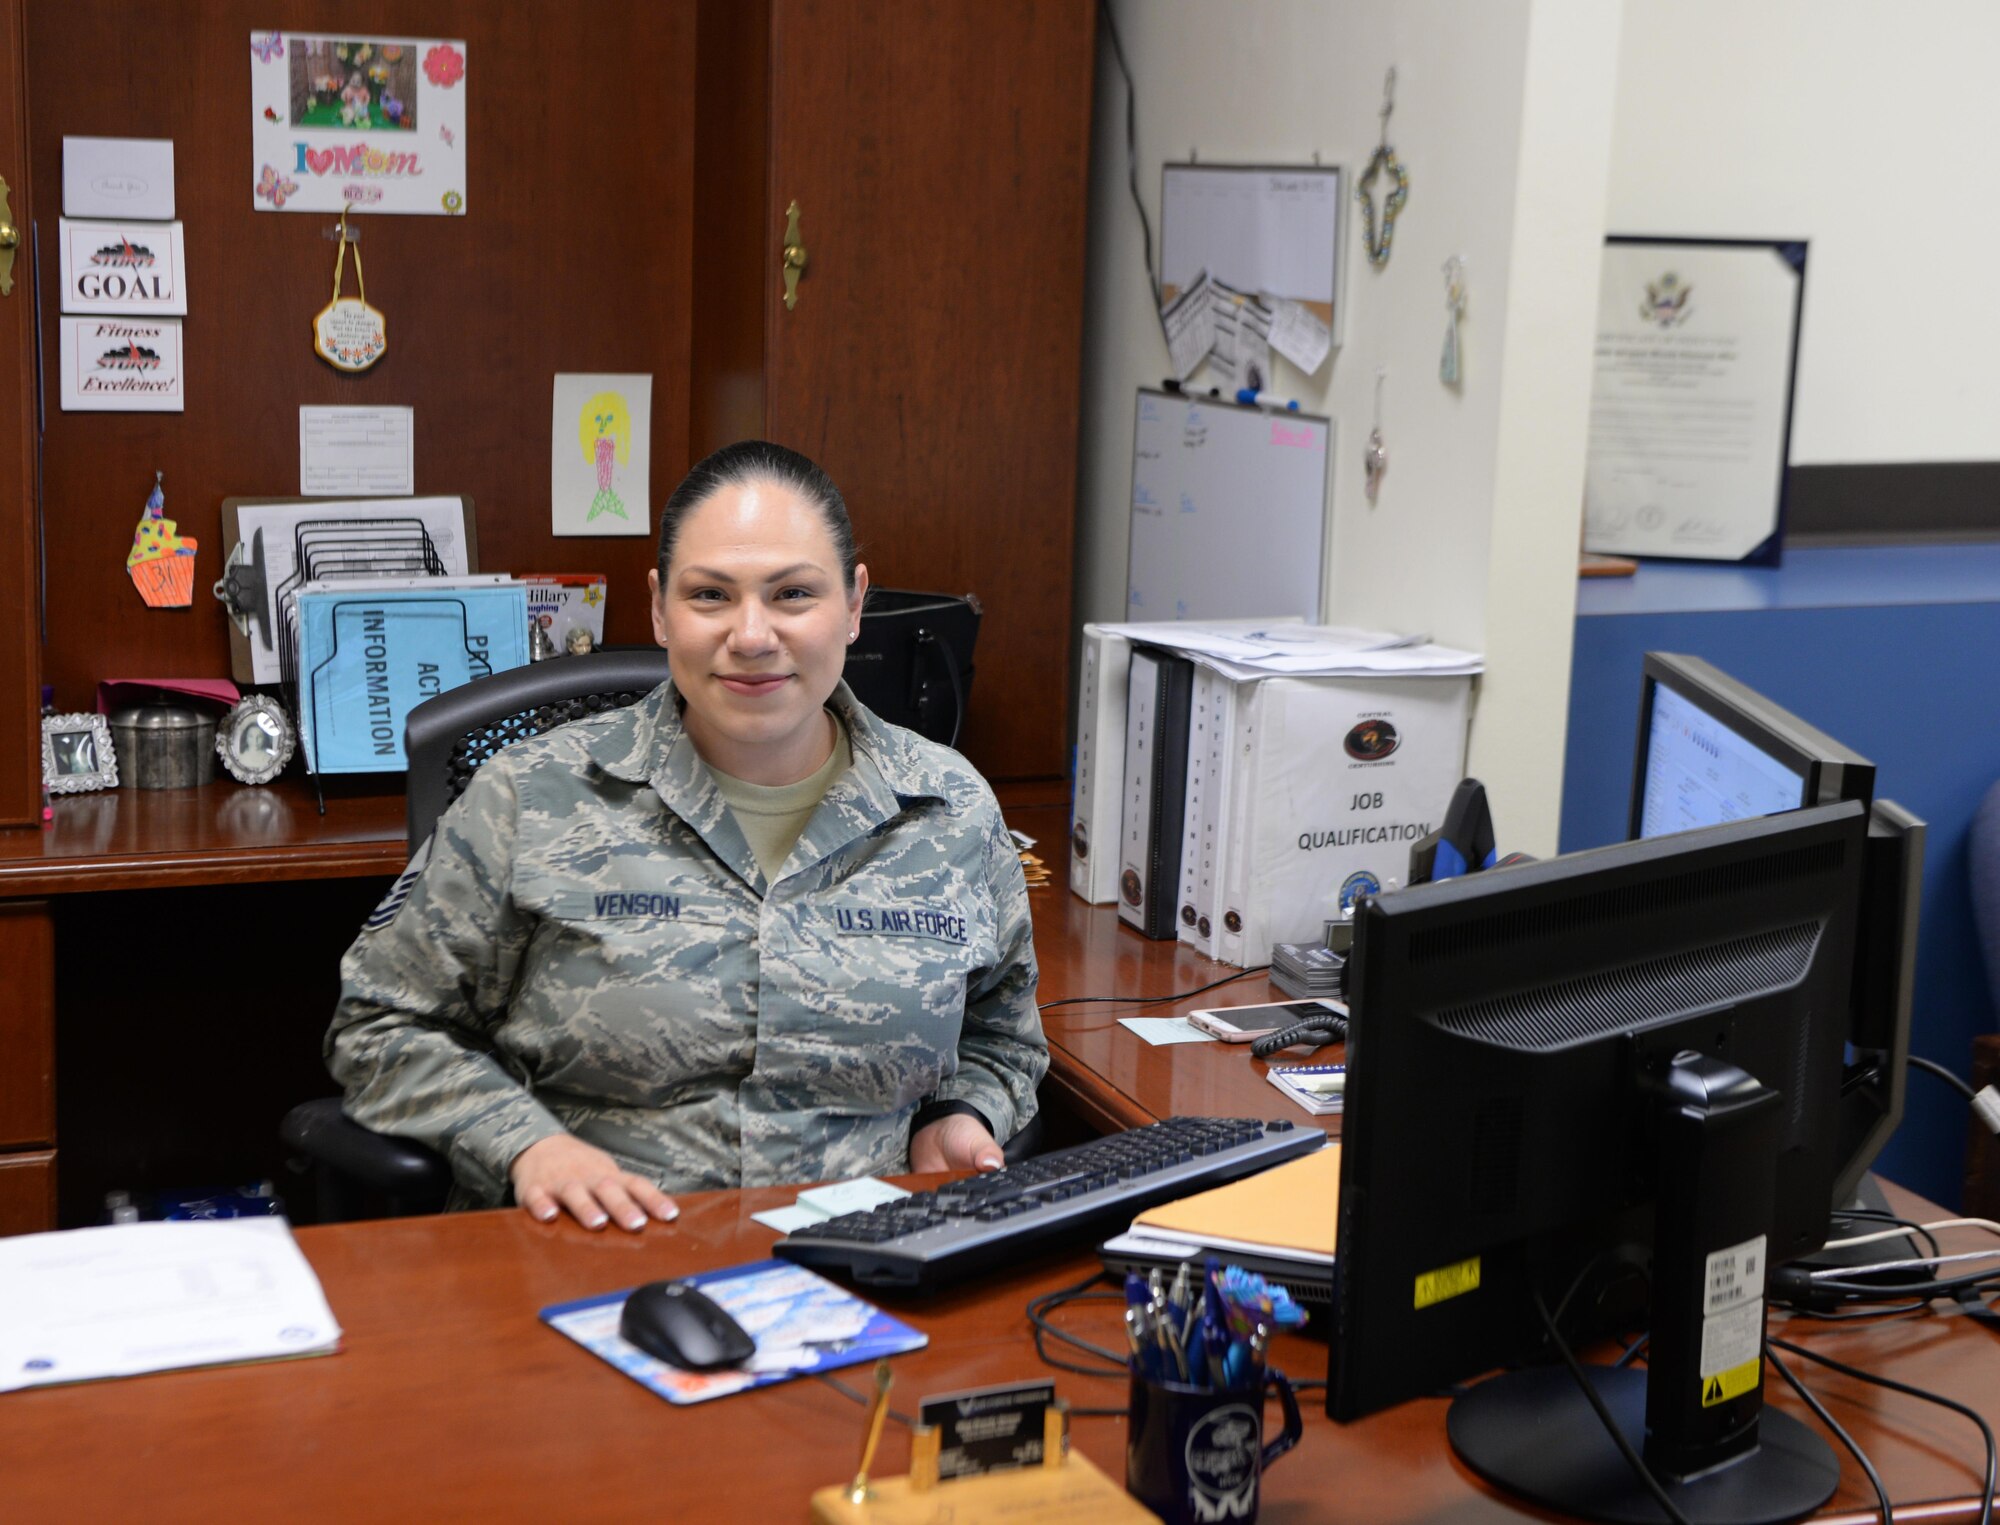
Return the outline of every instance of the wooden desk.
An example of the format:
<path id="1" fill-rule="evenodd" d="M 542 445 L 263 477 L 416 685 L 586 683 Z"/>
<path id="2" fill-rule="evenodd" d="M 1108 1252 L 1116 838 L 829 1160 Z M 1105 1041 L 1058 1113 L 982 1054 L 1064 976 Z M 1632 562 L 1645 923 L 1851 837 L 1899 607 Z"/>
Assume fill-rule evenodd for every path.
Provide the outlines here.
<path id="1" fill-rule="evenodd" d="M 346 1332 L 342 1352 L 328 1357 L 0 1395 L 0 1490 L 7 1519 L 473 1519 L 776 1521 L 803 1519 L 811 1490 L 853 1474 L 862 1409 L 811 1379 L 683 1410 L 668 1405 L 538 1323 L 536 1310 L 552 1303 L 765 1256 L 774 1236 L 748 1216 L 790 1198 L 787 1190 L 685 1196 L 680 1220 L 637 1236 L 536 1224 L 517 1210 L 300 1230 L 299 1237 Z M 1442 1400 L 1420 1400 L 1346 1427 L 1330 1422 L 1318 1392 L 1305 1395 L 1306 1437 L 1268 1476 L 1263 1519 L 1271 1525 L 1326 1521 L 1473 1523 L 1546 1518 L 1494 1495 L 1455 1460 L 1444 1441 Z M 1096 1264 L 1089 1254 L 1046 1260 L 933 1298 L 886 1303 L 932 1338 L 928 1349 L 895 1359 L 894 1406 L 908 1413 L 922 1394 L 1043 1375 L 1022 1312 L 1031 1295 L 1082 1280 Z M 1905 1520 L 1970 1521 L 1980 1458 L 1977 1434 L 1960 1417 L 1824 1373 L 1805 1378 L 1872 1456 Z M 2000 1422 L 1994 1338 L 1954 1312 L 1882 1325 L 1798 1323 L 1781 1331 L 1836 1357 L 1950 1394 Z M 1074 1442 L 1112 1477 L 1123 1477 L 1124 1421 L 1114 1417 L 1076 1417 Z M 1123 1406 L 1123 1381 L 1054 1373 L 1059 1393 L 1082 1408 Z M 1058 1322 L 1102 1343 L 1117 1344 L 1116 1308 L 1103 1302 L 1072 1307 Z M 1871 1519 L 1865 1481 L 1844 1453 L 1835 1518 Z M 1324 1346 L 1284 1340 L 1276 1362 L 1298 1379 L 1324 1376 Z M 876 1470 L 887 1476 L 907 1468 L 908 1432 L 888 1426 Z M 1799 1413 L 1787 1390 L 1772 1401 Z"/>
<path id="2" fill-rule="evenodd" d="M 1079 996 L 1109 995 L 1121 999 L 1044 1011 L 1052 1065 L 1042 1093 L 1051 1106 L 1071 1111 L 1097 1133 L 1132 1127 L 1177 1114 L 1309 1119 L 1264 1079 L 1266 1067 L 1241 1044 L 1195 1044 L 1152 1047 L 1118 1024 L 1123 1016 L 1171 1016 L 1196 1008 L 1292 999 L 1260 973 L 1249 974 L 1201 995 L 1154 1005 L 1140 1004 L 1147 998 L 1192 990 L 1242 973 L 1177 942 L 1152 942 L 1118 920 L 1114 906 L 1089 906 L 1066 889 L 1068 807 L 1009 807 L 1009 824 L 1035 838 L 1058 875 L 1055 885 L 1030 894 L 1041 980 L 1038 998 L 1043 1003 Z M 1318 1119 L 1337 1133 L 1339 1119 Z"/>

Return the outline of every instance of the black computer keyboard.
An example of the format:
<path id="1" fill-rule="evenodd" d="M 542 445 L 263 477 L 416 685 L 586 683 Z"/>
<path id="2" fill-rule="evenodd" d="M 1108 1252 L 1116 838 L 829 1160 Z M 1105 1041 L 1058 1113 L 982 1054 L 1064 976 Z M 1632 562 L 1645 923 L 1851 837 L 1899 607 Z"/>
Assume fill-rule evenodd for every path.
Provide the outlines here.
<path id="1" fill-rule="evenodd" d="M 934 1285 L 1010 1264 L 1024 1251 L 1068 1240 L 1088 1241 L 1114 1221 L 1120 1229 L 1140 1210 L 1245 1176 L 1317 1149 L 1327 1141 L 1323 1131 L 1285 1121 L 1181 1117 L 1110 1136 L 793 1232 L 778 1242 L 774 1253 L 804 1265 L 834 1270 L 866 1285 L 913 1287 Z"/>

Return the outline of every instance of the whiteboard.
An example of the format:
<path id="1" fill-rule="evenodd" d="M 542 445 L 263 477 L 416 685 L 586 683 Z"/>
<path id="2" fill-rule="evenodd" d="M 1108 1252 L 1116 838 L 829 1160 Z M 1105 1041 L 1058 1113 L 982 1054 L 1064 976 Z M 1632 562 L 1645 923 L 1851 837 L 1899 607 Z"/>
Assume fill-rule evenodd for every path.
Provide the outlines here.
<path id="1" fill-rule="evenodd" d="M 1126 618 L 1131 621 L 1292 616 L 1319 622 L 1325 573 L 1328 463 L 1335 429 L 1328 418 L 1140 389 L 1137 395 Z"/>

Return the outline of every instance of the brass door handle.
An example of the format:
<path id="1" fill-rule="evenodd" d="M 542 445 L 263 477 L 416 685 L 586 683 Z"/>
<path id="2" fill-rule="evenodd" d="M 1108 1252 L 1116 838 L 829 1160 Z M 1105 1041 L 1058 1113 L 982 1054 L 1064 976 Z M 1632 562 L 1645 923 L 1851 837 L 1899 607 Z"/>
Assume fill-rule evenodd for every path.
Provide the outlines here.
<path id="1" fill-rule="evenodd" d="M 799 279 L 808 264 L 808 256 L 803 244 L 799 224 L 799 206 L 795 199 L 788 208 L 781 267 L 785 288 L 784 302 L 788 311 L 796 306 Z"/>
<path id="2" fill-rule="evenodd" d="M 20 242 L 20 234 L 14 223 L 9 201 L 10 191 L 4 178 L 0 178 L 0 296 L 11 295 L 13 288 L 12 273 L 16 250 Z"/>

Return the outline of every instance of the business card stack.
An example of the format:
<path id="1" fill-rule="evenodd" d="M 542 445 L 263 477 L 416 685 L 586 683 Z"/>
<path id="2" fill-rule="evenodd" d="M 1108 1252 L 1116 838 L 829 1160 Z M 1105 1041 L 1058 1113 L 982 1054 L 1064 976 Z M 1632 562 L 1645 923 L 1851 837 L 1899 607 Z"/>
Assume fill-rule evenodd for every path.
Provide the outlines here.
<path id="1" fill-rule="evenodd" d="M 1344 999 L 1346 958 L 1319 943 L 1276 942 L 1272 947 L 1270 977 L 1280 988 L 1297 999 Z"/>

